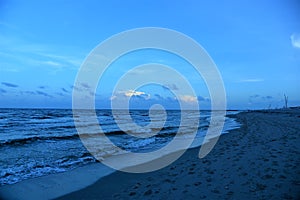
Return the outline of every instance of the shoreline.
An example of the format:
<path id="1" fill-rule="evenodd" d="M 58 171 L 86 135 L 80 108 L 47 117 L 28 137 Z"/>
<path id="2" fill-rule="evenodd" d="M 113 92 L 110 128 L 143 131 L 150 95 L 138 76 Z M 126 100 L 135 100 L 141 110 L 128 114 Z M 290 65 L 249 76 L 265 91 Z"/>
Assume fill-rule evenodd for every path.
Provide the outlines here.
<path id="1" fill-rule="evenodd" d="M 222 134 L 218 142 L 212 151 L 203 160 L 198 158 L 199 147 L 189 149 L 176 161 L 172 164 L 160 170 L 153 172 L 141 174 L 130 174 L 112 170 L 99 163 L 93 164 L 75 169 L 67 172 L 50 175 L 27 180 L 21 182 L 13 185 L 8 185 L 0 187 L 0 196 L 4 199 L 27 199 L 31 197 L 31 199 L 51 199 L 61 197 L 57 199 L 94 199 L 97 197 L 108 199 L 139 198 L 161 197 L 166 195 L 163 191 L 172 194 L 177 194 L 173 197 L 179 197 L 191 199 L 195 197 L 214 197 L 222 195 L 221 188 L 207 194 L 207 191 L 201 192 L 204 194 L 199 196 L 198 190 L 204 190 L 203 186 L 205 181 L 211 186 L 215 184 L 213 176 L 222 169 L 222 163 L 216 164 L 212 167 L 211 163 L 218 162 L 214 156 L 221 157 L 227 154 L 220 152 L 220 148 L 225 150 L 224 144 L 228 146 L 228 140 L 234 143 L 229 147 L 241 151 L 239 142 L 233 140 L 247 134 L 247 130 L 244 128 L 248 126 L 248 120 L 245 120 L 247 115 L 257 115 L 264 114 L 264 111 L 252 111 L 250 112 L 241 112 L 240 114 L 227 116 L 231 118 L 237 118 L 237 122 L 243 124 L 239 129 L 229 130 L 229 133 Z M 174 188 L 169 188 L 162 187 L 161 191 L 157 190 L 159 185 L 151 184 L 151 176 L 161 180 L 162 184 L 170 185 L 174 184 Z M 195 178 L 199 181 L 194 182 L 195 176 L 189 180 L 179 181 L 185 183 L 185 185 L 177 183 L 181 178 L 185 179 L 196 174 L 198 170 L 203 174 L 208 174 L 207 176 Z M 107 168 L 107 174 L 98 176 L 99 169 L 95 166 L 98 165 Z M 196 191 L 189 192 L 186 185 L 190 185 Z M 185 177 L 181 177 L 179 172 L 187 173 Z M 200 166 L 205 167 L 205 170 L 201 169 L 195 170 Z M 229 190 L 227 196 L 234 196 L 234 191 L 232 195 Z M 183 171 L 178 168 L 190 168 Z M 141 189 L 144 185 L 149 190 Z M 189 161 L 192 167 L 186 166 Z M 275 111 L 278 112 L 281 116 L 283 111 Z M 83 175 L 78 179 L 78 173 Z M 232 161 L 228 158 L 223 161 Z M 163 179 L 164 175 L 169 178 Z M 25 197 L 22 193 L 30 196 Z M 245 149 L 242 154 L 246 154 Z M 30 193 L 27 191 L 35 191 Z M 239 166 L 237 164 L 233 167 Z M 137 191 L 134 190 L 135 186 Z M 233 155 L 235 158 L 237 155 Z M 214 170 L 209 168 L 215 168 Z"/>
<path id="2" fill-rule="evenodd" d="M 116 172 L 116 170 L 108 167 L 100 162 L 96 162 L 81 166 L 65 172 L 56 173 L 28 179 L 12 184 L 4 185 L 0 187 L 0 199 L 53 199 L 85 188 L 93 184 L 97 181 L 107 176 Z M 146 165 L 150 163 L 159 163 L 161 159 L 167 159 L 171 157 L 177 153 L 182 151 L 186 151 L 197 148 L 198 152 L 201 145 L 193 142 L 190 148 L 186 150 L 180 150 L 173 152 L 167 152 L 160 157 L 143 163 L 138 164 L 137 166 L 142 166 Z M 235 122 L 237 124 L 230 125 L 223 131 L 221 135 L 226 134 L 235 129 L 238 129 L 241 125 Z M 115 155 L 106 159 L 114 160 L 118 161 L 119 156 L 123 161 L 127 154 L 123 154 L 119 155 Z M 130 169 L 131 165 L 125 165 L 121 168 L 126 169 Z M 26 191 L 36 191 L 30 194 Z M 235 117 L 230 117 L 234 121 L 235 121 Z M 236 114 L 229 114 L 232 116 L 237 115 Z M 71 183 L 77 183 L 75 184 L 69 184 Z M 227 118 L 227 115 L 224 117 Z"/>

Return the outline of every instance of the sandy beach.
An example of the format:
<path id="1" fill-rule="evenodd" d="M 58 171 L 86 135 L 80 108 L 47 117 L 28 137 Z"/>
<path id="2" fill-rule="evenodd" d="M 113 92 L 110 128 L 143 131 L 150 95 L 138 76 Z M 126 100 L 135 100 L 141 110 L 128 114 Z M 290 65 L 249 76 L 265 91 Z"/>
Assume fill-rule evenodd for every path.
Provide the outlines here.
<path id="1" fill-rule="evenodd" d="M 300 136 L 300 109 L 283 110 L 255 111 L 244 112 L 233 116 L 242 125 L 240 129 L 233 130 L 226 134 L 222 135 L 213 150 L 203 159 L 198 159 L 199 148 L 187 150 L 183 156 L 168 167 L 154 172 L 139 174 L 133 174 L 121 172 L 115 172 L 99 179 L 93 184 L 77 191 L 62 195 L 63 192 L 67 193 L 67 189 L 55 195 L 33 196 L 37 198 L 50 199 L 60 195 L 59 200 L 76 199 L 300 199 Z M 37 192 L 32 186 L 26 193 L 18 194 L 18 190 L 23 192 L 21 183 L 0 188 L 0 193 L 3 199 L 26 199 L 30 193 L 36 193 L 43 194 L 43 187 L 36 187 Z M 70 178 L 65 178 L 64 172 L 56 175 L 56 179 L 64 179 L 66 184 L 77 184 Z M 67 188 L 66 185 L 57 186 L 53 187 L 53 193 L 59 188 Z M 51 184 L 48 183 L 47 193 L 51 194 Z M 29 181 L 39 183 L 40 177 Z M 48 177 L 42 177 L 46 183 Z"/>

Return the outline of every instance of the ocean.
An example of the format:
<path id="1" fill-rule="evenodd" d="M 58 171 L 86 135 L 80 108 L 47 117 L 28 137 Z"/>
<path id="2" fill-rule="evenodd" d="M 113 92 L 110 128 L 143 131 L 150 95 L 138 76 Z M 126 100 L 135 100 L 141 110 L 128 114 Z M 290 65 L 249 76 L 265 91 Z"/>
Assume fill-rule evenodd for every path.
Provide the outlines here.
<path id="1" fill-rule="evenodd" d="M 0 185 L 13 184 L 26 179 L 63 172 L 91 163 L 98 162 L 87 150 L 81 141 L 75 127 L 73 114 L 71 109 L 0 109 Z M 88 127 L 89 134 L 95 132 L 97 126 L 100 124 L 103 131 L 108 138 L 117 146 L 124 150 L 135 152 L 147 152 L 159 149 L 169 143 L 176 134 L 180 124 L 181 115 L 184 117 L 194 117 L 199 118 L 199 125 L 197 134 L 191 147 L 199 146 L 202 142 L 210 123 L 210 119 L 211 111 L 201 111 L 200 117 L 192 111 L 188 111 L 170 110 L 166 111 L 166 121 L 161 129 L 155 126 L 150 129 L 145 130 L 144 127 L 151 122 L 148 110 L 131 110 L 130 115 L 133 122 L 140 126 L 140 130 L 131 130 L 129 124 L 127 130 L 121 130 L 114 119 L 111 110 L 96 110 L 96 112 L 99 124 L 93 124 L 83 123 L 82 125 Z M 224 128 L 222 133 L 227 133 L 228 130 L 234 129 L 240 126 L 234 119 L 226 117 Z M 139 138 L 126 134 L 128 132 L 136 132 L 141 133 L 159 130 L 157 134 L 152 137 L 146 138 Z M 101 156 L 104 158 L 118 154 L 109 144 L 103 148 Z M 119 112 L 119 121 L 121 118 L 122 128 L 131 122 L 125 114 L 124 117 L 122 109 Z M 161 113 L 159 112 L 150 116 L 155 118 L 159 121 Z M 231 111 L 226 114 L 234 114 L 238 112 Z M 184 139 L 184 130 L 182 136 Z"/>

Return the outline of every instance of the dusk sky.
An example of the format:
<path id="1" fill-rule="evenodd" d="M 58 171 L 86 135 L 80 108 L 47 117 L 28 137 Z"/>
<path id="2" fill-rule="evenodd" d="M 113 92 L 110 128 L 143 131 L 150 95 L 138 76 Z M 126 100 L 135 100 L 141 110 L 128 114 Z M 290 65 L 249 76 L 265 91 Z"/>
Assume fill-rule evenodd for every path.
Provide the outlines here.
<path id="1" fill-rule="evenodd" d="M 176 30 L 196 40 L 208 53 L 214 61 L 222 76 L 227 96 L 227 109 L 281 108 L 284 104 L 283 97 L 285 93 L 289 98 L 289 106 L 300 105 L 300 4 L 298 0 L 236 1 L 93 1 L 12 1 L 0 0 L 0 107 L 45 108 L 71 108 L 73 87 L 76 75 L 81 65 L 90 52 L 100 43 L 113 35 L 126 30 L 145 27 L 160 27 Z M 198 97 L 182 96 L 183 100 L 187 102 L 198 101 L 204 108 L 208 108 L 210 103 L 210 97 L 204 82 L 183 59 L 169 53 L 156 50 L 144 50 L 131 53 L 115 62 L 100 83 L 96 95 L 96 101 L 99 108 L 109 105 L 110 100 L 118 97 L 112 96 L 111 92 L 117 80 L 130 69 L 140 64 L 152 62 L 164 64 L 172 67 L 177 70 L 189 80 Z M 134 91 L 130 88 L 119 92 L 120 96 L 133 98 L 131 103 L 146 106 L 150 103 L 161 103 L 172 108 L 176 105 L 171 92 L 163 87 L 157 86 L 147 86 Z M 177 89 L 177 85 L 170 85 L 169 89 Z M 148 76 L 144 71 L 142 75 Z"/>

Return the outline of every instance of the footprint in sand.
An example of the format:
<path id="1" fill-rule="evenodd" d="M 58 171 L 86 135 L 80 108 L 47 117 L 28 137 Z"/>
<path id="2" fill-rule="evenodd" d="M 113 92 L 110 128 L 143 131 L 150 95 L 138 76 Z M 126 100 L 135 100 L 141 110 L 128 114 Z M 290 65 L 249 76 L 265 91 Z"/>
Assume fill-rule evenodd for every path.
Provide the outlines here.
<path id="1" fill-rule="evenodd" d="M 151 189 L 147 190 L 144 194 L 144 196 L 148 196 L 152 194 L 152 190 Z"/>
<path id="2" fill-rule="evenodd" d="M 135 189 L 139 188 L 140 185 L 141 187 L 141 183 L 138 183 L 134 185 L 133 189 Z"/>
<path id="3" fill-rule="evenodd" d="M 273 176 L 269 174 L 267 174 L 263 176 L 262 179 L 264 179 L 264 180 L 273 178 Z"/>
<path id="4" fill-rule="evenodd" d="M 165 179 L 164 182 L 170 183 L 174 183 L 175 182 L 169 179 Z"/>
<path id="5" fill-rule="evenodd" d="M 133 192 L 133 191 L 129 193 L 129 196 L 133 196 L 136 195 L 136 192 Z"/>
<path id="6" fill-rule="evenodd" d="M 212 178 L 211 177 L 207 177 L 206 180 L 208 182 L 212 182 Z"/>
<path id="7" fill-rule="evenodd" d="M 217 194 L 220 194 L 220 191 L 218 189 L 214 189 L 210 191 Z"/>
<path id="8" fill-rule="evenodd" d="M 201 182 L 196 182 L 195 181 L 194 186 L 198 186 L 201 185 Z"/>

